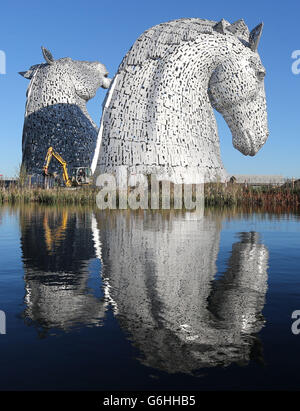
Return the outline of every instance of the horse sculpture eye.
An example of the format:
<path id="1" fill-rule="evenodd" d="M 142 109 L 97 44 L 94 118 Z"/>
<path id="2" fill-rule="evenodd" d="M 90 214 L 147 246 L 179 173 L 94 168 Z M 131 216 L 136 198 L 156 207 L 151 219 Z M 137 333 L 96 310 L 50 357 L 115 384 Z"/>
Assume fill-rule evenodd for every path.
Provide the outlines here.
<path id="1" fill-rule="evenodd" d="M 256 74 L 259 80 L 263 80 L 266 74 L 265 71 L 257 71 Z"/>

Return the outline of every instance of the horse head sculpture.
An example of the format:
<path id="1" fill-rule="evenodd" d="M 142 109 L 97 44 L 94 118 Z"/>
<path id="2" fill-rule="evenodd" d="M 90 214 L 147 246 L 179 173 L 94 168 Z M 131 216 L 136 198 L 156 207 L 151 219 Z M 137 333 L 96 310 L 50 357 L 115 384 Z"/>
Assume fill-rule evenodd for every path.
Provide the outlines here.
<path id="1" fill-rule="evenodd" d="M 30 174 L 41 173 L 44 159 L 49 146 L 53 146 L 63 157 L 71 168 L 78 166 L 89 166 L 94 152 L 98 129 L 88 113 L 86 107 L 87 101 L 94 97 L 99 87 L 108 88 L 110 84 L 106 67 L 100 62 L 77 61 L 68 57 L 55 60 L 50 51 L 42 47 L 45 63 L 32 66 L 28 71 L 19 73 L 30 81 L 27 93 L 26 109 L 23 133 L 23 163 Z"/>
<path id="2" fill-rule="evenodd" d="M 257 51 L 258 44 L 264 24 L 260 24 L 249 33 L 248 29 L 242 20 L 231 25 L 227 22 L 221 21 L 217 29 L 221 27 L 220 33 L 226 36 L 226 32 L 233 32 L 242 43 L 236 45 L 232 43 L 232 50 L 227 59 L 217 66 L 212 75 L 209 82 L 209 92 L 210 100 L 214 108 L 222 114 L 228 125 L 232 133 L 234 147 L 245 155 L 254 156 L 267 140 L 268 132 L 265 91 L 264 90 L 264 78 L 266 73 Z"/>
<path id="3" fill-rule="evenodd" d="M 92 164 L 97 173 L 118 173 L 119 168 L 125 166 L 129 173 L 156 174 L 159 179 L 171 180 L 176 183 L 195 183 L 203 181 L 226 181 L 228 177 L 221 159 L 220 146 L 214 108 L 222 114 L 232 133 L 234 147 L 246 155 L 255 155 L 265 142 L 268 136 L 268 131 L 264 80 L 265 70 L 260 60 L 257 50 L 262 31 L 262 23 L 250 32 L 242 19 L 232 24 L 224 20 L 218 22 L 199 19 L 181 19 L 157 25 L 141 35 L 124 58 L 112 83 L 105 102 L 95 156 Z"/>
<path id="4" fill-rule="evenodd" d="M 51 52 L 42 46 L 42 53 L 46 62 L 47 63 L 35 65 L 25 72 L 20 72 L 21 75 L 30 80 L 37 74 L 37 71 L 43 72 L 44 75 L 47 71 L 47 76 L 51 77 L 54 73 L 57 77 L 58 72 L 62 77 L 66 77 L 66 81 L 70 81 L 70 88 L 73 88 L 74 93 L 80 98 L 87 101 L 94 97 L 99 87 L 108 88 L 111 81 L 108 77 L 108 72 L 104 64 L 96 61 L 94 62 L 82 61 L 74 60 L 68 57 L 55 60 Z M 56 79 L 56 83 L 58 84 L 60 79 Z M 65 96 L 60 96 L 64 100 Z"/>

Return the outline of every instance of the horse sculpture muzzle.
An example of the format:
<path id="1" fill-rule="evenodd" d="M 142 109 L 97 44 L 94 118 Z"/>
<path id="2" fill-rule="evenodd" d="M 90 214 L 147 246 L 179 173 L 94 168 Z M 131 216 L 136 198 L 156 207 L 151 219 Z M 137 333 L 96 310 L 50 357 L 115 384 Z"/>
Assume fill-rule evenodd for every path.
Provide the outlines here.
<path id="1" fill-rule="evenodd" d="M 258 92 L 256 97 L 236 105 L 223 111 L 223 116 L 229 127 L 232 134 L 233 146 L 243 154 L 247 156 L 255 156 L 265 143 L 269 135 L 267 117 L 265 93 L 263 89 Z"/>

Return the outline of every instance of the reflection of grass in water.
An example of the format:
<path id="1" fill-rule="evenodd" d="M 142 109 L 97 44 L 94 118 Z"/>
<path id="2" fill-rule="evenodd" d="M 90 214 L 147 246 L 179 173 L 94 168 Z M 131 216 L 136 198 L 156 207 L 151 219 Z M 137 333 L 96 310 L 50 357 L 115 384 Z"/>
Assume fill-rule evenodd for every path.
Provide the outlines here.
<path id="1" fill-rule="evenodd" d="M 253 187 L 240 184 L 234 184 L 210 183 L 205 185 L 205 205 L 211 207 L 227 207 L 232 208 L 238 206 L 248 207 L 250 213 L 253 206 L 257 211 L 261 208 L 265 210 L 273 211 L 277 208 L 292 209 L 296 208 L 300 206 L 300 187 L 293 188 L 289 185 L 285 185 L 280 187 L 273 187 L 269 186 Z M 9 203 L 9 204 L 30 203 L 34 203 L 54 205 L 96 205 L 96 196 L 99 191 L 98 187 L 88 187 L 73 189 L 67 189 L 63 187 L 54 188 L 47 190 L 40 188 L 31 188 L 15 185 L 8 188 L 0 187 L 0 204 Z M 171 183 L 170 192 L 170 197 L 171 209 L 174 202 L 174 185 Z M 149 194 L 149 209 L 150 207 L 150 196 Z M 195 189 L 193 195 L 195 201 Z M 160 209 L 161 207 L 161 197 L 160 199 Z M 149 184 L 149 190 L 151 189 Z"/>

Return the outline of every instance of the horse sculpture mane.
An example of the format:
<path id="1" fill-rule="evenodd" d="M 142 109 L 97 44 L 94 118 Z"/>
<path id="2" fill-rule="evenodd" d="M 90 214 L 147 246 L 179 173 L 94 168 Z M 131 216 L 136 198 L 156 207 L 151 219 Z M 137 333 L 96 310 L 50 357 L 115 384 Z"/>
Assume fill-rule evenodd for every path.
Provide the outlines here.
<path id="1" fill-rule="evenodd" d="M 96 174 L 105 173 L 113 173 L 117 175 L 126 169 L 130 174 L 156 174 L 159 179 L 166 179 L 178 183 L 195 183 L 204 180 L 208 181 L 227 180 L 227 174 L 222 164 L 218 133 L 213 108 L 217 109 L 224 117 L 232 133 L 234 146 L 246 155 L 255 155 L 267 139 L 268 132 L 265 97 L 263 79 L 265 71 L 260 61 L 257 49 L 262 30 L 262 23 L 250 32 L 242 19 L 232 24 L 224 20 L 218 22 L 193 18 L 176 20 L 158 25 L 144 32 L 137 40 L 123 59 L 111 85 L 105 101 L 92 169 Z"/>
<path id="2" fill-rule="evenodd" d="M 30 174 L 41 174 L 44 160 L 48 147 L 53 146 L 67 162 L 70 170 L 74 167 L 90 166 L 94 152 L 98 132 L 98 128 L 89 115 L 86 108 L 87 101 L 95 96 L 98 87 L 108 88 L 111 80 L 106 77 L 108 73 L 105 66 L 99 62 L 76 61 L 69 58 L 54 59 L 51 53 L 47 49 L 42 48 L 46 63 L 34 65 L 28 71 L 19 73 L 30 81 L 28 89 L 23 134 L 23 158 L 22 163 Z M 53 162 L 51 166 L 52 171 L 61 171 L 58 165 Z"/>

